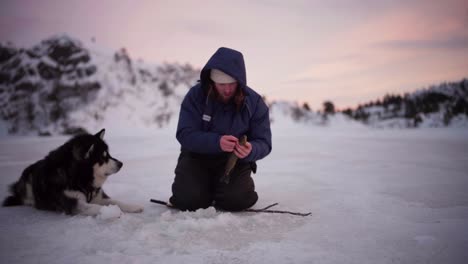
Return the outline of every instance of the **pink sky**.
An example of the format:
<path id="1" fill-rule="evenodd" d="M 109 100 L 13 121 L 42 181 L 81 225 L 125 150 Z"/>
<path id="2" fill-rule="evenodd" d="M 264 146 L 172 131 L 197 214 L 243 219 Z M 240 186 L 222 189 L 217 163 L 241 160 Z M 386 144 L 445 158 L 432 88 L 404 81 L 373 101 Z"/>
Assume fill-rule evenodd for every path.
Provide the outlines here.
<path id="1" fill-rule="evenodd" d="M 457 81 L 468 76 L 468 1 L 460 0 L 393 0 L 375 1 L 371 0 L 287 1 L 273 0 L 251 1 L 247 0 L 231 1 L 112 1 L 108 0 L 50 1 L 1 0 L 0 5 L 0 41 L 10 41 L 19 46 L 29 47 L 52 35 L 66 33 L 87 43 L 93 36 L 99 46 L 110 51 L 125 47 L 132 57 L 150 62 L 187 62 L 197 67 L 202 67 L 217 48 L 223 46 L 234 48 L 244 53 L 247 68 L 247 77 L 249 86 L 271 99 L 283 99 L 309 103 L 313 109 L 321 109 L 323 100 L 332 100 L 339 109 L 383 97 L 386 93 L 403 93 L 446 81 Z"/>

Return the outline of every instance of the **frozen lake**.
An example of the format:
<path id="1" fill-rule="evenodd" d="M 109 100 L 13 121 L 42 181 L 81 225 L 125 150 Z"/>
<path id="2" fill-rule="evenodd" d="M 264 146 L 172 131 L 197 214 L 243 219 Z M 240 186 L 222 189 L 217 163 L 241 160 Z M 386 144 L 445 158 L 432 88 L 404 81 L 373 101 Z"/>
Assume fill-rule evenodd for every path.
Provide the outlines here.
<path id="1" fill-rule="evenodd" d="M 281 263 L 468 263 L 468 130 L 462 129 L 377 130 L 341 125 L 322 128 L 296 125 L 273 125 L 273 153 L 258 163 L 258 172 L 254 177 L 260 199 L 254 208 L 260 208 L 279 201 L 276 209 L 313 213 L 307 217 L 277 214 L 217 212 L 212 208 L 195 212 L 177 212 L 149 202 L 150 198 L 165 199 L 169 197 L 179 146 L 172 130 L 161 130 L 148 135 L 125 136 L 108 129 L 106 136 L 112 155 L 124 162 L 122 170 L 109 178 L 104 187 L 107 193 L 116 199 L 144 205 L 145 211 L 141 214 L 126 214 L 116 219 L 104 220 L 98 217 L 72 216 L 35 210 L 29 207 L 0 208 L 0 261 L 4 263 Z M 66 141 L 66 137 L 37 138 L 33 137 L 2 137 L 0 141 L 0 199 L 7 197 L 7 186 L 18 178 L 27 165 L 45 156 L 48 152 Z"/>

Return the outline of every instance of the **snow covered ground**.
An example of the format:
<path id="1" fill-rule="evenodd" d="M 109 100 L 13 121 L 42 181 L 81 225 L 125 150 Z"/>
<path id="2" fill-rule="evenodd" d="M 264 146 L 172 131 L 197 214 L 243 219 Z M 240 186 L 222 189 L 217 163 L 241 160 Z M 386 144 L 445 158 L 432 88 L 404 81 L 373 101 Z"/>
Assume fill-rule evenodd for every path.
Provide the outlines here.
<path id="1" fill-rule="evenodd" d="M 124 162 L 124 166 L 120 172 L 110 177 L 105 186 L 106 192 L 114 198 L 144 205 L 145 211 L 141 214 L 124 214 L 118 218 L 73 216 L 35 210 L 29 207 L 0 208 L 0 263 L 348 263 L 468 263 L 468 129 L 434 129 L 374 130 L 340 121 L 325 127 L 295 125 L 285 122 L 274 122 L 273 127 L 273 153 L 258 163 L 258 172 L 254 177 L 260 198 L 254 208 L 260 208 L 279 201 L 278 209 L 313 213 L 307 217 L 277 214 L 217 212 L 212 208 L 195 212 L 177 212 L 149 202 L 150 198 L 167 199 L 170 195 L 171 184 L 179 147 L 174 135 L 174 128 L 145 133 L 134 134 L 109 129 L 105 135 L 112 154 Z M 25 166 L 40 158 L 65 141 L 66 137 L 39 138 L 33 137 L 2 137 L 0 141 L 0 200 L 7 196 L 7 185 L 17 179 Z"/>

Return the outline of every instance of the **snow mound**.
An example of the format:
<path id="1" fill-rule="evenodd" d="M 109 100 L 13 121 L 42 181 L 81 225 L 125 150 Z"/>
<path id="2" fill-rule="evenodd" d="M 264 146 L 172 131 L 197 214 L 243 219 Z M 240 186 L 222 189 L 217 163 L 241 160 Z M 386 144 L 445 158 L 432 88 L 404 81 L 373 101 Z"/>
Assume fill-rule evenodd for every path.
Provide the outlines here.
<path id="1" fill-rule="evenodd" d="M 116 205 L 110 205 L 108 206 L 102 206 L 101 210 L 100 208 L 100 213 L 97 218 L 102 220 L 106 220 L 119 218 L 122 214 L 122 212 L 120 208 Z"/>
<path id="2" fill-rule="evenodd" d="M 289 229 L 301 227 L 305 220 L 299 217 L 283 215 L 276 215 L 257 213 L 248 213 L 244 212 L 240 213 L 220 212 L 216 211 L 212 206 L 206 209 L 200 209 L 194 212 L 181 212 L 173 210 L 163 211 L 160 215 L 155 215 L 151 222 L 142 225 L 134 235 L 133 241 L 142 241 L 141 247 L 158 248 L 162 248 L 173 253 L 182 254 L 195 253 L 204 248 L 216 248 L 226 250 L 237 250 L 247 247 L 260 241 L 279 240 Z"/>

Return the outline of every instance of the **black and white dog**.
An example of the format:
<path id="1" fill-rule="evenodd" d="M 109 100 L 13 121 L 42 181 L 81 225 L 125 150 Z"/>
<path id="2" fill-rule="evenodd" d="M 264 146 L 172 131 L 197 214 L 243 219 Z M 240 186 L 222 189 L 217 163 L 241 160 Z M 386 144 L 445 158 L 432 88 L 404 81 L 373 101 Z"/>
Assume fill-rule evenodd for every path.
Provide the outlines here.
<path id="1" fill-rule="evenodd" d="M 7 197 L 2 206 L 29 205 L 38 209 L 62 212 L 69 214 L 98 215 L 103 205 L 117 205 L 124 212 L 138 213 L 143 211 L 143 207 L 124 203 L 112 199 L 103 192 L 102 187 L 108 176 L 119 171 L 123 163 L 111 156 L 107 145 L 103 140 L 105 130 L 103 129 L 95 135 L 86 134 L 76 136 L 58 148 L 52 151 L 43 159 L 27 167 L 23 172 L 20 179 L 10 186 L 11 196 Z"/>

